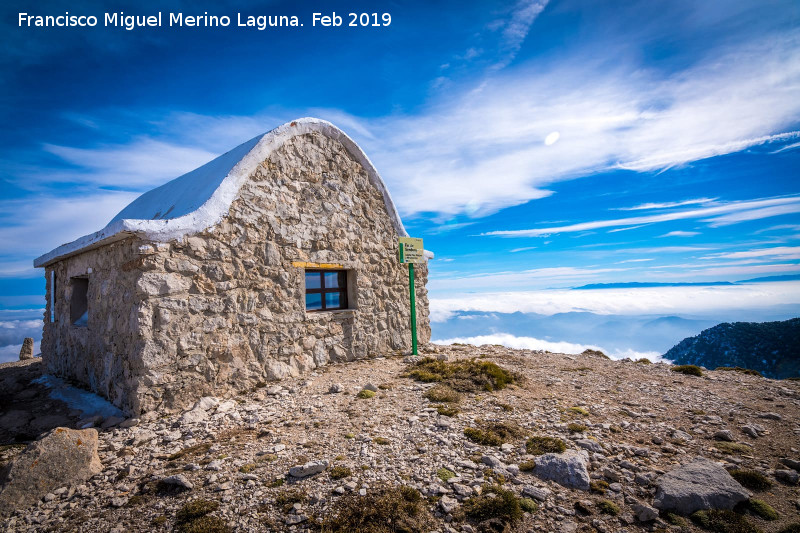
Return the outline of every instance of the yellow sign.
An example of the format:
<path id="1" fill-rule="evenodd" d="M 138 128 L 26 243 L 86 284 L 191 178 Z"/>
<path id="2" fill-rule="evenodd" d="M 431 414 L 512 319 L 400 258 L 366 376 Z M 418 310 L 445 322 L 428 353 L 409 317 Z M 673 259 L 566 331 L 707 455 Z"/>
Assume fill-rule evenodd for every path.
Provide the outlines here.
<path id="1" fill-rule="evenodd" d="M 291 266 L 302 268 L 327 269 L 342 269 L 345 267 L 340 264 L 318 263 L 293 261 Z"/>
<path id="2" fill-rule="evenodd" d="M 423 239 L 419 238 L 403 237 L 399 237 L 399 251 L 400 263 L 420 263 L 424 262 L 423 243 Z"/>

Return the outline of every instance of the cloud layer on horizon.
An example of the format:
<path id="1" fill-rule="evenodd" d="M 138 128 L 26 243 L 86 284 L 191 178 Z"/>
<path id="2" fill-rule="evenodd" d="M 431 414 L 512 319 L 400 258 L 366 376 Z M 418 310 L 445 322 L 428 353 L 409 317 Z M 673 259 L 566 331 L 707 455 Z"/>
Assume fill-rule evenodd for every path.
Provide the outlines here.
<path id="1" fill-rule="evenodd" d="M 497 344 L 516 349 L 541 350 L 557 353 L 574 354 L 579 354 L 588 349 L 602 351 L 614 359 L 629 358 L 633 359 L 646 358 L 654 362 L 662 361 L 659 352 L 642 352 L 629 349 L 623 350 L 607 350 L 599 346 L 559 341 L 549 341 L 526 336 L 517 336 L 507 333 L 496 333 L 467 337 L 458 337 L 445 339 L 433 340 L 432 343 L 448 345 L 456 343 L 477 345 L 475 346 Z"/>
<path id="2" fill-rule="evenodd" d="M 795 310 L 800 310 L 800 281 L 755 283 L 737 285 L 622 288 L 575 290 L 548 290 L 503 292 L 459 293 L 455 292 L 429 299 L 431 322 L 445 322 L 458 311 L 472 311 L 510 313 L 518 312 L 551 315 L 559 313 L 584 312 L 605 315 L 668 315 L 719 316 L 743 310 L 766 310 L 794 306 Z"/>

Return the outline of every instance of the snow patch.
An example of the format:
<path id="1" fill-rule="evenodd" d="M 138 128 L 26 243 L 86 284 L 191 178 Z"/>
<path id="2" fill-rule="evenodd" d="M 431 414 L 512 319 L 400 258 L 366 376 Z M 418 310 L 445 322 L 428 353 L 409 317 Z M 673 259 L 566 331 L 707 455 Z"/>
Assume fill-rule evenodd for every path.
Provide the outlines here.
<path id="1" fill-rule="evenodd" d="M 201 232 L 219 223 L 226 214 L 244 184 L 255 169 L 275 151 L 293 137 L 314 132 L 320 133 L 341 143 L 367 172 L 370 181 L 382 194 L 386 208 L 396 231 L 401 236 L 408 236 L 393 201 L 382 179 L 372 163 L 360 147 L 345 133 L 329 122 L 314 118 L 301 118 L 283 125 L 248 141 L 208 163 L 188 173 L 142 195 L 125 208 L 103 229 L 61 246 L 34 260 L 34 267 L 43 267 L 65 257 L 122 239 L 131 234 L 138 234 L 157 242 L 164 242 Z M 433 254 L 426 254 L 427 259 Z"/>
<path id="2" fill-rule="evenodd" d="M 96 394 L 69 385 L 60 378 L 50 375 L 44 375 L 33 380 L 32 383 L 41 384 L 51 389 L 50 394 L 51 398 L 62 401 L 67 404 L 70 408 L 81 410 L 84 416 L 102 415 L 105 419 L 112 416 L 125 418 L 125 414 L 119 409 L 105 399 Z"/>

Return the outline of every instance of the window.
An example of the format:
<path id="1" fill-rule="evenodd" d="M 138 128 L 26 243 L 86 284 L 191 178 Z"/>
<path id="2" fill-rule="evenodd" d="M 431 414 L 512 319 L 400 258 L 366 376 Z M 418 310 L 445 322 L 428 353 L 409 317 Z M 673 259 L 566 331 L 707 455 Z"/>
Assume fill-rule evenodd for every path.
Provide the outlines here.
<path id="1" fill-rule="evenodd" d="M 318 311 L 344 309 L 348 309 L 347 292 L 347 271 L 341 270 L 305 270 L 305 303 L 307 311 Z"/>
<path id="2" fill-rule="evenodd" d="M 72 277 L 71 282 L 72 292 L 70 304 L 70 319 L 73 325 L 86 327 L 88 324 L 88 289 L 89 281 L 88 277 Z"/>
<path id="3" fill-rule="evenodd" d="M 55 270 L 51 270 L 50 273 L 50 322 L 53 323 L 56 321 L 55 307 L 56 299 L 56 279 Z"/>

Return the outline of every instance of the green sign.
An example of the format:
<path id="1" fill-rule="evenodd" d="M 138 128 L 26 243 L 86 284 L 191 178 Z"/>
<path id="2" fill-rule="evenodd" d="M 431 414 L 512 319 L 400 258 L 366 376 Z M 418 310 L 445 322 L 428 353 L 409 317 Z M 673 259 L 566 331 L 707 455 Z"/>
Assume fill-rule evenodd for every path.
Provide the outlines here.
<path id="1" fill-rule="evenodd" d="M 420 263 L 424 262 L 423 241 L 421 238 L 399 237 L 399 258 L 401 264 L 408 264 L 409 272 L 410 314 L 412 345 L 412 355 L 418 355 L 418 348 L 416 318 L 414 263 Z"/>
<path id="2" fill-rule="evenodd" d="M 420 263 L 424 262 L 423 239 L 419 238 L 403 237 L 399 237 L 399 255 L 401 263 Z"/>

